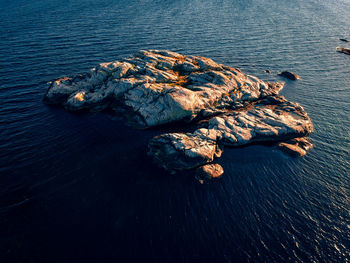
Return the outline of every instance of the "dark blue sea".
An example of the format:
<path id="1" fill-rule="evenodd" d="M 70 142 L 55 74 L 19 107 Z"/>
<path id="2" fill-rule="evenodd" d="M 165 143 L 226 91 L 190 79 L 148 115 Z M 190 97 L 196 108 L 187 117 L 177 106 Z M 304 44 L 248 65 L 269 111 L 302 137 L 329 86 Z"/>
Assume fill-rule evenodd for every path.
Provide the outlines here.
<path id="1" fill-rule="evenodd" d="M 350 38 L 350 0 L 152 0 L 12 0 L 0 0 L 0 262 L 230 262 L 350 262 L 350 56 L 335 52 L 337 46 L 350 47 L 350 43 L 341 42 L 339 38 Z M 315 125 L 315 132 L 310 136 L 316 147 L 303 158 L 288 157 L 271 146 L 255 145 L 234 149 L 226 149 L 219 162 L 226 170 L 221 180 L 202 185 L 189 173 L 171 175 L 156 167 L 146 155 L 148 140 L 162 131 L 156 129 L 135 131 L 117 117 L 106 113 L 74 114 L 43 104 L 42 99 L 47 87 L 46 83 L 55 78 L 87 71 L 99 63 L 127 57 L 141 49 L 167 49 L 185 54 L 209 57 L 218 62 L 239 68 L 264 80 L 287 81 L 282 96 L 299 103 L 305 108 Z M 283 70 L 290 70 L 302 76 L 300 81 L 284 80 L 275 74 Z M 265 74 L 264 69 L 272 70 L 272 74 Z"/>

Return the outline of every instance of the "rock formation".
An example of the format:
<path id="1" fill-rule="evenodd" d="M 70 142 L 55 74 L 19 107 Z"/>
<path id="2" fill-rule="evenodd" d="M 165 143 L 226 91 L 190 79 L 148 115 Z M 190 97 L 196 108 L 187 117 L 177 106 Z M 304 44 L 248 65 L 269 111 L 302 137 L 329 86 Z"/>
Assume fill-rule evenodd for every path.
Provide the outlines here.
<path id="1" fill-rule="evenodd" d="M 349 55 L 350 55 L 350 48 L 338 47 L 337 46 L 336 51 L 342 53 Z"/>
<path id="2" fill-rule="evenodd" d="M 283 72 L 277 74 L 280 76 L 287 78 L 291 80 L 298 80 L 300 79 L 299 75 L 298 75 L 295 73 L 287 71 L 283 71 Z"/>
<path id="3" fill-rule="evenodd" d="M 296 138 L 289 140 L 288 141 L 279 143 L 278 146 L 283 152 L 294 157 L 300 157 L 306 155 L 307 151 L 312 148 L 313 148 L 313 144 L 311 142 L 308 138 L 303 137 L 301 138 Z"/>
<path id="4" fill-rule="evenodd" d="M 287 101 L 283 96 L 272 96 L 251 103 L 247 106 L 213 117 L 205 123 L 201 125 L 201 128 L 192 133 L 169 133 L 157 136 L 150 141 L 149 145 L 150 153 L 153 157 L 159 163 L 165 168 L 171 170 L 177 169 L 178 170 L 192 168 L 212 162 L 214 158 L 220 156 L 222 146 L 238 146 L 248 144 L 255 142 L 288 140 L 292 138 L 308 136 L 313 130 L 312 122 L 300 105 Z"/>
<path id="5" fill-rule="evenodd" d="M 171 171 L 196 168 L 209 163 L 221 155 L 223 145 L 232 147 L 262 141 L 279 141 L 308 136 L 313 130 L 312 122 L 300 105 L 288 101 L 283 97 L 278 95 L 284 84 L 278 83 L 265 82 L 253 76 L 242 73 L 239 69 L 222 65 L 207 58 L 195 56 L 186 56 L 168 51 L 150 50 L 138 52 L 135 56 L 118 61 L 103 63 L 92 69 L 87 73 L 74 76 L 61 78 L 51 82 L 43 100 L 48 104 L 60 105 L 71 111 L 98 111 L 109 108 L 124 116 L 133 126 L 145 128 L 171 123 L 191 122 L 195 128 L 190 131 L 186 130 L 182 133 L 168 133 L 157 136 L 149 142 L 149 155 L 161 166 Z"/>
<path id="6" fill-rule="evenodd" d="M 224 171 L 221 165 L 217 164 L 209 164 L 198 167 L 196 170 L 196 179 L 202 184 L 206 181 L 219 178 L 223 175 Z"/>

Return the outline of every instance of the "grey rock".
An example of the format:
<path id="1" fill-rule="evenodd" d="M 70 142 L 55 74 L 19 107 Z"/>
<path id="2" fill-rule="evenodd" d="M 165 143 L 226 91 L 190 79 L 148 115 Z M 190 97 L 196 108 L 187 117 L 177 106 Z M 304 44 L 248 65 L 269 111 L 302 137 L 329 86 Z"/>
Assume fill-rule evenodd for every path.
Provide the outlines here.
<path id="1" fill-rule="evenodd" d="M 170 171 L 190 169 L 201 167 L 202 171 L 206 170 L 209 177 L 221 172 L 217 165 L 209 165 L 215 158 L 220 157 L 224 145 L 232 147 L 263 141 L 282 141 L 308 136 L 313 130 L 312 122 L 302 107 L 296 103 L 290 102 L 278 94 L 285 84 L 278 82 L 265 82 L 253 76 L 244 74 L 239 69 L 222 65 L 204 57 L 182 55 L 174 52 L 157 50 L 141 50 L 132 57 L 120 60 L 100 64 L 86 73 L 74 76 L 61 78 L 50 82 L 44 100 L 47 104 L 59 105 L 70 111 L 98 111 L 110 108 L 122 115 L 137 127 L 146 128 L 176 122 L 192 122 L 192 132 L 171 132 L 157 136 L 150 140 L 148 153 L 158 165 Z M 295 145 L 306 152 L 310 148 L 310 144 L 300 141 L 291 145 Z M 295 73 L 286 72 L 281 75 L 288 77 L 298 79 Z"/>
<path id="2" fill-rule="evenodd" d="M 272 98 L 262 100 L 254 104 L 247 107 L 214 117 L 209 120 L 209 125 L 208 129 L 215 131 L 219 141 L 228 146 L 237 146 L 255 142 L 285 140 L 296 137 L 303 137 L 309 135 L 313 130 L 313 125 L 310 119 L 302 107 L 295 103 L 287 101 L 283 96 L 277 96 Z"/>
<path id="3" fill-rule="evenodd" d="M 148 154 L 155 160 L 157 164 L 168 170 L 182 170 L 194 168 L 212 162 L 216 157 L 220 157 L 222 152 L 216 141 L 216 135 L 215 131 L 202 128 L 197 130 L 193 133 L 169 133 L 157 136 L 149 142 L 149 150 Z"/>
<path id="4" fill-rule="evenodd" d="M 196 56 L 186 56 L 170 51 L 151 50 L 139 52 L 133 57 L 118 61 L 103 63 L 92 69 L 87 73 L 78 76 L 61 78 L 51 82 L 44 99 L 45 103 L 65 106 L 68 111 L 93 110 L 102 110 L 117 105 L 121 107 L 125 107 L 134 114 L 139 126 L 144 127 L 150 127 L 178 121 L 190 121 L 204 113 L 207 117 L 209 113 L 215 114 L 225 107 L 232 107 L 246 101 L 253 101 L 271 95 L 278 94 L 279 90 L 283 88 L 283 83 L 270 83 L 264 82 L 255 77 L 243 74 L 240 70 L 230 67 L 226 67 L 207 58 Z"/>
<path id="5" fill-rule="evenodd" d="M 157 158 L 157 162 L 161 163 L 164 168 L 172 170 L 181 167 L 181 169 L 191 168 L 211 162 L 216 156 L 214 153 L 215 146 L 222 145 L 234 147 L 257 142 L 269 142 L 287 140 L 297 137 L 304 137 L 313 132 L 313 125 L 310 119 L 302 107 L 296 103 L 289 102 L 283 96 L 273 96 L 250 104 L 243 108 L 238 109 L 213 117 L 206 122 L 206 127 L 197 130 L 193 133 L 188 133 L 184 134 L 178 133 L 171 134 L 171 133 L 154 138 L 149 145 L 150 151 L 150 155 Z M 192 165 L 192 163 L 184 163 L 184 159 L 189 160 L 187 152 L 187 149 L 196 149 L 196 152 L 201 152 L 201 156 L 205 156 Z M 210 145 L 210 149 L 199 147 L 193 147 L 193 142 L 196 145 Z M 154 156 L 157 151 L 153 149 L 164 149 Z M 187 138 L 181 140 L 181 145 L 178 141 L 178 138 Z M 176 147 L 168 148 L 170 145 L 176 145 Z M 165 141 L 162 136 L 166 136 L 167 140 Z M 210 156 L 205 155 L 210 152 Z M 306 151 L 307 147 L 302 150 Z"/>

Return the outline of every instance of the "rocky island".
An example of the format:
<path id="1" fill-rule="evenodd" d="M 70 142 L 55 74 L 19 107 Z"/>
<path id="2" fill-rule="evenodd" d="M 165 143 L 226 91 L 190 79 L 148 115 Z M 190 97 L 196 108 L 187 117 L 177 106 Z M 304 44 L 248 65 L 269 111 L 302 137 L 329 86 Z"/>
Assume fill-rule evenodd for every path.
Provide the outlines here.
<path id="1" fill-rule="evenodd" d="M 44 103 L 62 106 L 69 111 L 98 111 L 110 109 L 124 117 L 132 125 L 139 128 L 146 128 L 175 123 L 177 132 L 162 134 L 150 140 L 148 153 L 158 165 L 170 171 L 193 169 L 197 168 L 197 174 L 219 177 L 224 171 L 218 164 L 212 164 L 215 158 L 221 157 L 223 146 L 234 147 L 259 142 L 276 142 L 285 153 L 293 152 L 297 156 L 303 156 L 312 145 L 306 137 L 313 132 L 313 124 L 305 111 L 299 104 L 287 101 L 284 97 L 277 95 L 285 83 L 265 82 L 253 76 L 245 74 L 236 68 L 219 64 L 210 59 L 197 56 L 187 56 L 168 51 L 152 50 L 145 51 L 141 50 L 132 57 L 116 61 L 101 64 L 84 74 L 61 78 L 50 82 L 44 98 Z M 192 125 L 184 125 L 183 132 L 178 132 L 178 128 L 187 122 Z"/>

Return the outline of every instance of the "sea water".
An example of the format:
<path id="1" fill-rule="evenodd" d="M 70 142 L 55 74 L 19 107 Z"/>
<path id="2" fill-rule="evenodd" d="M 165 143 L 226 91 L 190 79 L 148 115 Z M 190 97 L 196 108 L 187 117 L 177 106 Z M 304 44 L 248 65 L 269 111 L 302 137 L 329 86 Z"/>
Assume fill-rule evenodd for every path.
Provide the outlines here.
<path id="1" fill-rule="evenodd" d="M 350 56 L 335 52 L 337 46 L 350 47 L 338 38 L 350 38 L 350 0 L 201 0 L 127 0 L 34 0 L 0 1 L 0 262 L 349 262 L 350 256 L 350 157 Z M 75 114 L 43 104 L 42 100 L 50 80 L 67 75 L 85 72 L 99 63 L 127 57 L 141 49 L 166 49 L 185 54 L 205 56 L 223 64 L 233 66 L 267 81 L 286 81 L 282 94 L 288 99 L 302 104 L 315 125 L 315 132 L 310 136 L 315 146 L 304 158 L 292 158 L 269 146 L 255 145 L 234 149 L 227 149 L 218 161 L 226 172 L 219 181 L 200 185 L 191 174 L 170 175 L 157 167 L 147 156 L 147 142 L 161 130 L 133 130 L 115 115 L 103 113 Z M 276 76 L 282 70 L 290 70 L 300 75 L 302 79 L 294 82 Z M 265 74 L 267 68 L 273 74 Z"/>

